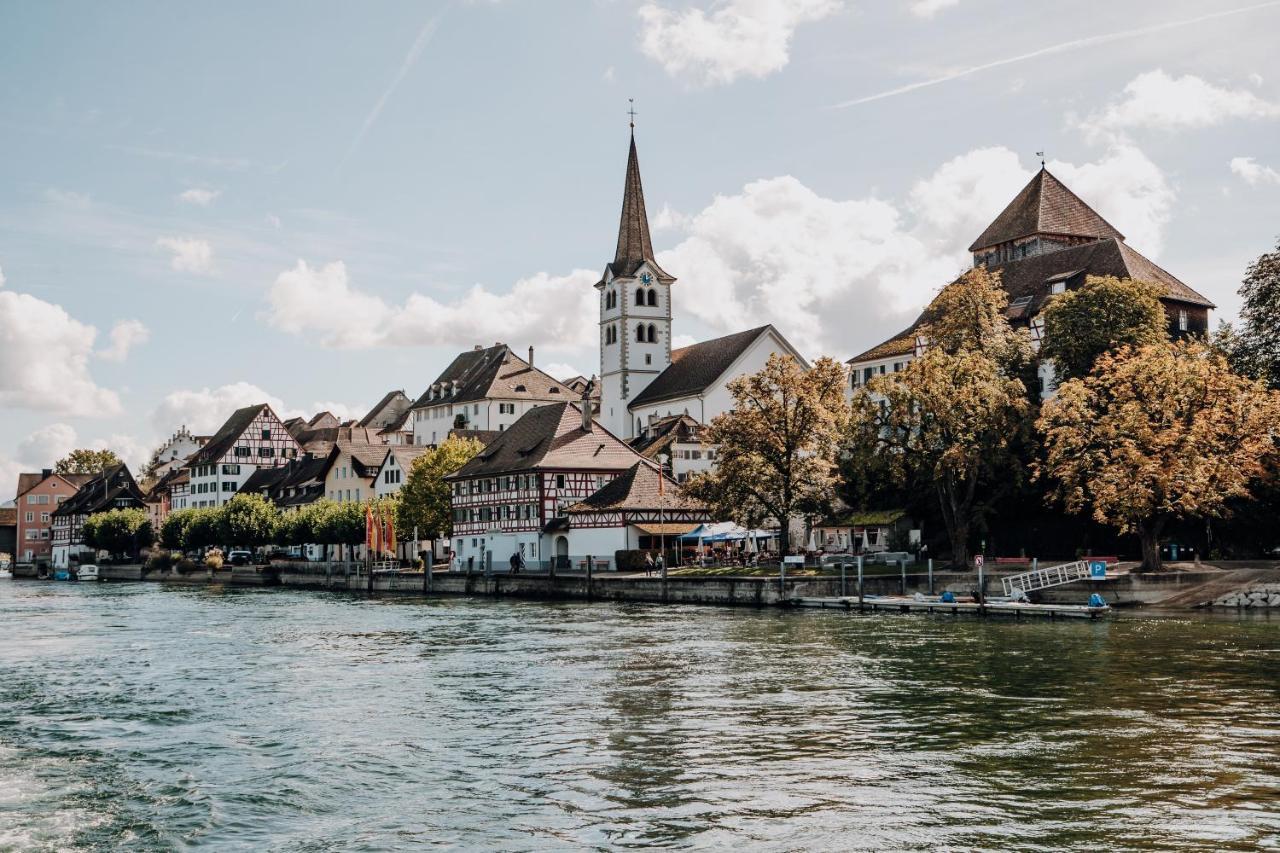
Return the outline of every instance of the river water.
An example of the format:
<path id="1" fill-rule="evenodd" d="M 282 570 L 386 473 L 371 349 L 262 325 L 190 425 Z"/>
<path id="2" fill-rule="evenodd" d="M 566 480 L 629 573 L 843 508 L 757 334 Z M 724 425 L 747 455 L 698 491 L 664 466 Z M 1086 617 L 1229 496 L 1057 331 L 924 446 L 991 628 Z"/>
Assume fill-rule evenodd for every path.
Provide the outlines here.
<path id="1" fill-rule="evenodd" d="M 1280 619 L 1115 617 L 1111 621 L 1015 623 L 960 618 L 520 601 L 372 599 L 284 590 L 171 589 L 154 584 L 74 585 L 17 581 L 0 583 L 0 850 L 392 850 L 423 844 L 482 850 L 667 848 L 779 850 L 926 849 L 1251 849 L 1280 846 Z"/>

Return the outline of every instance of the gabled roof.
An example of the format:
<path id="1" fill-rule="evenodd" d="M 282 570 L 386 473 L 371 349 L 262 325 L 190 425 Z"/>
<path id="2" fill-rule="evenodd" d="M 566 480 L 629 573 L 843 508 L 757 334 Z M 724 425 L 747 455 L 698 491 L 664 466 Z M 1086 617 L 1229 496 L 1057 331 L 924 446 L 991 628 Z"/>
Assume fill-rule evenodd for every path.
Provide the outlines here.
<path id="1" fill-rule="evenodd" d="M 212 463 L 222 459 L 240 437 L 264 409 L 269 410 L 269 406 L 265 403 L 248 406 L 236 410 L 202 448 L 190 457 L 186 465 L 193 466 Z"/>
<path id="2" fill-rule="evenodd" d="M 593 422 L 591 432 L 582 430 L 582 411 L 577 403 L 558 403 L 533 408 L 523 415 L 480 453 L 447 479 L 463 479 L 478 476 L 543 469 L 597 471 L 621 471 L 643 459 L 598 422 Z"/>
<path id="3" fill-rule="evenodd" d="M 75 494 L 63 502 L 51 515 L 72 515 L 91 514 L 114 508 L 117 498 L 127 498 L 138 507 L 144 505 L 144 498 L 127 466 L 123 463 L 106 468 L 102 473 L 92 475 L 80 485 Z"/>
<path id="4" fill-rule="evenodd" d="M 327 477 L 328 472 L 341 456 L 348 455 L 351 459 L 351 467 L 358 476 L 368 479 L 373 478 L 387 455 L 388 446 L 380 443 L 339 439 L 328 453 L 321 477 Z"/>
<path id="5" fill-rule="evenodd" d="M 413 404 L 412 408 L 420 408 L 433 405 L 466 403 L 490 398 L 556 401 L 569 396 L 559 380 L 531 366 L 523 359 L 513 353 L 507 345 L 499 343 L 492 347 L 478 348 L 460 353 Z M 442 393 L 438 398 L 432 399 L 432 389 L 439 385 Z M 457 394 L 451 393 L 455 382 L 458 386 Z"/>
<path id="6" fill-rule="evenodd" d="M 1021 238 L 1039 234 L 1081 237 L 1124 239 L 1123 235 L 1043 167 L 974 242 L 968 250 L 972 252 Z"/>
<path id="7" fill-rule="evenodd" d="M 406 470 L 410 468 L 415 460 L 431 449 L 425 445 L 394 445 L 386 448 L 387 452 L 379 467 L 385 467 L 388 459 L 394 459 L 398 467 Z"/>
<path id="8" fill-rule="evenodd" d="M 403 390 L 394 390 L 388 392 L 364 417 L 357 421 L 356 426 L 382 429 L 399 418 L 403 423 L 402 415 L 408 411 L 411 402 Z"/>
<path id="9" fill-rule="evenodd" d="M 1049 283 L 1056 281 L 1073 282 L 1086 276 L 1111 276 L 1149 282 L 1163 289 L 1162 300 L 1210 308 L 1216 307 L 1208 299 L 1119 240 L 1110 238 L 1043 253 L 990 266 L 990 270 L 999 275 L 1001 285 L 1008 295 L 1010 304 L 1009 319 L 1016 321 L 1026 321 L 1038 314 L 1050 297 Z M 914 351 L 916 333 L 924 318 L 923 312 L 910 327 L 892 338 L 848 360 L 852 363 L 910 354 Z"/>
<path id="10" fill-rule="evenodd" d="M 638 462 L 581 502 L 568 507 L 568 513 L 585 513 L 612 510 L 654 510 L 658 509 L 707 512 L 707 507 L 687 497 L 677 483 L 659 472 L 649 464 Z"/>
<path id="11" fill-rule="evenodd" d="M 710 387 L 762 336 L 771 332 L 786 344 L 785 340 L 770 324 L 674 350 L 671 355 L 671 364 L 628 404 L 629 409 L 665 400 L 698 395 Z"/>
<path id="12" fill-rule="evenodd" d="M 0 527 L 9 527 L 16 526 L 18 509 L 16 507 L 0 507 Z"/>
<path id="13" fill-rule="evenodd" d="M 19 474 L 17 490 L 15 498 L 21 498 L 24 494 L 42 483 L 47 479 L 54 477 L 61 479 L 73 487 L 78 488 L 90 479 L 97 475 L 93 473 L 77 473 L 59 474 L 55 472 L 47 476 L 42 472 L 24 472 Z"/>
<path id="14" fill-rule="evenodd" d="M 649 459 L 655 459 L 659 453 L 667 452 L 673 443 L 682 438 L 694 441 L 701 428 L 701 424 L 689 415 L 679 414 L 658 419 L 647 425 L 643 434 L 629 441 L 632 449 Z"/>

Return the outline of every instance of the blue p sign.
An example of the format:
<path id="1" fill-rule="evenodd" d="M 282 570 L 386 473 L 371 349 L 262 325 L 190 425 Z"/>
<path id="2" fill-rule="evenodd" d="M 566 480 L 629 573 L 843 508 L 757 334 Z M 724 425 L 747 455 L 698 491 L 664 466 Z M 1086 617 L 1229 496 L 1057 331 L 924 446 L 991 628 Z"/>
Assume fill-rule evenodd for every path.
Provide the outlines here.
<path id="1" fill-rule="evenodd" d="M 1099 560 L 1093 560 L 1089 562 L 1090 577 L 1095 578 L 1106 578 L 1106 565 L 1105 561 Z"/>

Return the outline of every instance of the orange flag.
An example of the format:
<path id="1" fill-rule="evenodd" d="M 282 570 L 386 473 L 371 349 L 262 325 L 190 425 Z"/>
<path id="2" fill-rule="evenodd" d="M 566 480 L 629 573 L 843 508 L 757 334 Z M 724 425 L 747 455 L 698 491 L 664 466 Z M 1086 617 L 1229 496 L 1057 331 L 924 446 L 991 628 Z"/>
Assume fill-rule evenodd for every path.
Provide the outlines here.
<path id="1" fill-rule="evenodd" d="M 376 548 L 377 530 L 371 504 L 366 506 L 366 541 L 365 545 L 369 549 L 370 553 L 374 553 Z"/>

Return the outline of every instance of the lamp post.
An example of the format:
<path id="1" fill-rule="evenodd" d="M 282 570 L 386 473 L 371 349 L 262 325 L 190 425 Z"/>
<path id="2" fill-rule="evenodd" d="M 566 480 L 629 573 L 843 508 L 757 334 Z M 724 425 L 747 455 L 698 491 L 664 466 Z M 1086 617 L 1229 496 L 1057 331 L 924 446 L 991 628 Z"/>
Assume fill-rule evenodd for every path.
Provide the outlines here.
<path id="1" fill-rule="evenodd" d="M 666 468 L 671 456 L 665 453 L 660 453 L 657 457 L 660 464 L 659 501 L 660 557 L 662 561 L 661 577 L 665 582 L 667 569 L 665 554 L 664 503 L 664 492 Z"/>

